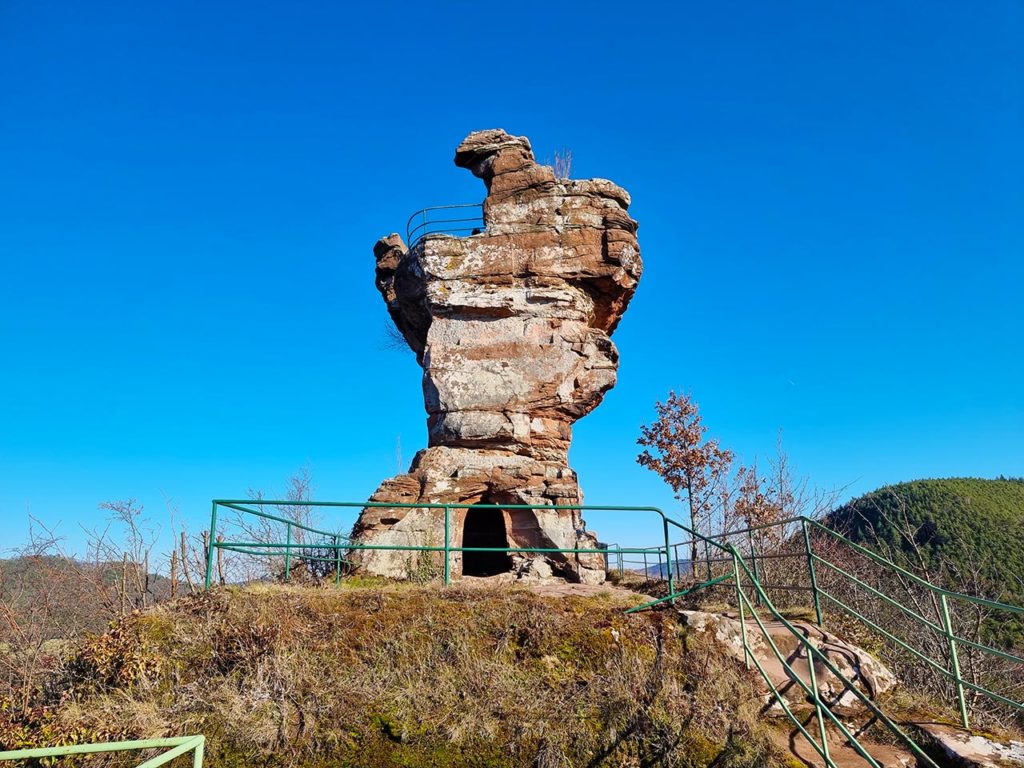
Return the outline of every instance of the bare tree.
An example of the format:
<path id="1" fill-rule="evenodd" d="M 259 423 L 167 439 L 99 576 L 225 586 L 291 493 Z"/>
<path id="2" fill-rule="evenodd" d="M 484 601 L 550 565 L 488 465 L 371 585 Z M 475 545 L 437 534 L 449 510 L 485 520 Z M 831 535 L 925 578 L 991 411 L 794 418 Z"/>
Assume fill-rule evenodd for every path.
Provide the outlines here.
<path id="1" fill-rule="evenodd" d="M 747 528 L 768 524 L 778 519 L 778 511 L 765 489 L 765 478 L 759 476 L 756 462 L 750 466 L 739 466 L 736 473 L 735 483 L 736 487 L 736 496 L 733 507 L 734 514 Z"/>
<path id="2" fill-rule="evenodd" d="M 321 577 L 334 569 L 334 534 L 329 534 L 328 539 L 307 529 L 319 526 L 318 508 L 308 503 L 313 497 L 312 474 L 308 467 L 303 467 L 288 479 L 282 500 L 287 504 L 269 504 L 265 493 L 258 489 L 249 489 L 248 493 L 255 507 L 287 522 L 283 523 L 237 511 L 230 517 L 231 525 L 242 533 L 248 541 L 264 544 L 285 544 L 290 535 L 290 578 Z M 284 547 L 278 550 L 270 547 L 264 549 L 268 554 L 257 557 L 236 553 L 227 552 L 225 567 L 236 580 L 282 579 L 286 572 Z"/>
<path id="3" fill-rule="evenodd" d="M 767 468 L 762 472 L 758 463 L 739 467 L 734 478 L 734 505 L 730 516 L 742 523 L 741 530 L 746 529 L 748 533 L 734 542 L 740 551 L 749 551 L 758 577 L 766 588 L 776 584 L 780 589 L 768 592 L 782 604 L 791 603 L 795 596 L 793 588 L 803 586 L 802 570 L 793 565 L 806 557 L 800 522 L 794 518 L 806 517 L 816 519 L 835 508 L 841 489 L 827 489 L 811 488 L 809 480 L 797 473 L 784 449 L 780 432 L 776 444 L 775 455 L 767 461 Z"/>
<path id="4" fill-rule="evenodd" d="M 190 535 L 185 524 L 179 522 L 179 514 L 177 506 L 171 498 L 165 495 L 165 503 L 173 536 L 172 549 L 169 556 L 172 573 L 179 577 L 179 581 L 183 580 L 190 594 L 196 594 L 199 585 L 204 581 L 206 561 L 205 531 L 198 536 Z M 175 596 L 176 589 L 172 588 L 171 598 Z"/>
<path id="5" fill-rule="evenodd" d="M 145 608 L 154 601 L 154 595 L 151 586 L 151 556 L 158 532 L 143 515 L 144 507 L 133 499 L 100 502 L 99 509 L 109 512 L 106 526 L 102 529 L 86 529 L 90 556 L 97 573 L 112 567 L 119 568 L 118 578 L 113 581 L 119 613 L 123 614 L 138 608 Z"/>
<path id="6" fill-rule="evenodd" d="M 573 155 L 572 150 L 567 148 L 555 151 L 552 167 L 556 179 L 568 179 L 571 175 Z"/>
<path id="7" fill-rule="evenodd" d="M 41 686 L 42 681 L 60 662 L 63 643 L 87 631 L 98 631 L 115 615 L 101 575 L 96 573 L 88 564 L 71 558 L 63 551 L 60 539 L 50 528 L 29 516 L 29 542 L 25 547 L 10 552 L 11 557 L 0 564 L 0 698 L 7 697 L 25 707 Z"/>

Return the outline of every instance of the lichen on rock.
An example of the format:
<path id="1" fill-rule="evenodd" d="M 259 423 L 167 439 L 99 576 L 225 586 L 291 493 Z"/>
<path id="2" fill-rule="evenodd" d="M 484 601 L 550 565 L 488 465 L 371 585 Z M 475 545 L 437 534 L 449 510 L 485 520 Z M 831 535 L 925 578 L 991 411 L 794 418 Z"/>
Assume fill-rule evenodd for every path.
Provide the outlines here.
<path id="1" fill-rule="evenodd" d="M 408 247 L 396 233 L 383 238 L 375 245 L 376 283 L 391 317 L 423 367 L 423 389 L 430 445 L 416 456 L 408 473 L 386 480 L 371 497 L 373 502 L 453 504 L 451 546 L 460 548 L 473 504 L 579 506 L 584 500 L 568 458 L 573 423 L 597 407 L 616 380 L 618 353 L 610 337 L 635 292 L 642 270 L 635 222 L 627 213 L 630 195 L 610 181 L 556 179 L 552 168 L 536 163 L 529 141 L 498 129 L 471 133 L 457 148 L 454 162 L 483 180 L 489 193 L 483 204 L 484 228 L 471 236 L 426 235 Z M 596 549 L 596 536 L 586 530 L 579 510 L 501 509 L 508 547 Z M 367 507 L 354 528 L 355 540 L 368 544 L 437 545 L 444 539 L 442 511 Z M 510 570 L 528 570 L 530 561 L 540 559 L 559 576 L 593 583 L 604 579 L 604 558 L 599 554 L 516 554 L 507 561 Z M 408 558 L 394 551 L 362 550 L 355 557 L 362 570 L 383 575 L 404 577 Z M 464 557 L 453 552 L 451 563 L 456 576 L 463 572 Z"/>

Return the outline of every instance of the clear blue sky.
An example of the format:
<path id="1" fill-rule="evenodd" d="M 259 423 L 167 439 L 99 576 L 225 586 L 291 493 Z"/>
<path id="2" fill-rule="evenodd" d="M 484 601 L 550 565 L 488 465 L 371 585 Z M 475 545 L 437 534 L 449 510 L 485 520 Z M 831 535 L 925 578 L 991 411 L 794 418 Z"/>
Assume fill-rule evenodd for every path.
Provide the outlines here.
<path id="1" fill-rule="evenodd" d="M 780 428 L 793 463 L 818 486 L 848 486 L 851 495 L 891 482 L 927 476 L 1024 474 L 1024 6 L 1017 0 L 985 2 L 506 3 L 84 2 L 0 1 L 0 549 L 24 538 L 28 510 L 77 541 L 77 524 L 96 522 L 100 500 L 135 496 L 160 520 L 168 497 L 198 529 L 213 498 L 281 488 L 298 466 L 310 465 L 318 498 L 361 500 L 396 469 L 397 436 L 406 462 L 426 440 L 419 371 L 411 355 L 386 349 L 386 311 L 373 286 L 372 244 L 422 206 L 481 199 L 481 183 L 451 164 L 454 147 L 470 130 L 497 127 L 530 137 L 540 160 L 571 147 L 576 177 L 607 176 L 631 191 L 647 271 L 615 339 L 622 353 L 619 384 L 577 428 L 572 457 L 590 503 L 673 503 L 659 480 L 634 464 L 638 427 L 670 388 L 691 390 L 714 434 L 748 460 L 770 453 Z M 591 519 L 605 540 L 630 539 L 630 524 Z"/>

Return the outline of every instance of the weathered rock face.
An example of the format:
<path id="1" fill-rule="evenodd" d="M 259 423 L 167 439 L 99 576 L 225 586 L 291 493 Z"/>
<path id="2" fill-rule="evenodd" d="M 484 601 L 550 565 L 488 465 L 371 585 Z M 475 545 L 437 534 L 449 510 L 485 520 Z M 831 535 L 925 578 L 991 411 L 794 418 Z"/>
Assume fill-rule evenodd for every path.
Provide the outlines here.
<path id="1" fill-rule="evenodd" d="M 567 459 L 573 422 L 593 410 L 615 382 L 618 356 L 610 337 L 635 290 L 642 270 L 634 220 L 628 216 L 629 194 L 609 181 L 556 179 L 551 168 L 536 164 L 528 139 L 493 130 L 471 133 L 456 150 L 455 162 L 483 180 L 489 193 L 483 205 L 484 229 L 468 237 L 429 234 L 408 248 L 397 234 L 376 243 L 376 281 L 390 314 L 422 365 L 424 398 L 428 417 L 429 447 L 417 455 L 409 472 L 385 481 L 370 501 L 467 505 L 451 510 L 451 546 L 499 546 L 545 548 L 595 548 L 596 542 L 576 510 L 467 509 L 472 504 L 580 505 L 583 497 Z M 355 537 L 369 544 L 443 544 L 443 511 L 366 508 L 355 527 Z M 453 573 L 501 570 L 556 574 L 591 582 L 605 578 L 602 555 L 516 555 L 482 564 L 453 553 Z M 413 570 L 438 567 L 441 558 L 405 557 L 400 553 L 364 550 L 358 559 L 365 571 L 401 577 Z"/>
<path id="2" fill-rule="evenodd" d="M 749 648 L 773 684 L 790 704 L 798 705 L 806 701 L 806 693 L 797 682 L 796 677 L 809 689 L 811 680 L 807 652 L 786 626 L 777 621 L 763 621 L 764 630 L 754 621 L 747 618 L 746 637 Z M 813 646 L 822 652 L 841 674 L 855 685 L 866 698 L 873 700 L 897 686 L 897 678 L 884 664 L 859 647 L 806 622 L 791 621 L 790 625 L 806 637 Z M 738 661 L 745 662 L 742 625 L 736 617 L 699 611 L 681 611 L 680 615 L 686 625 L 695 632 L 712 633 L 717 642 Z M 821 698 L 830 704 L 830 710 L 847 714 L 863 709 L 862 702 L 846 683 L 816 660 L 814 677 Z M 792 669 L 786 669 L 778 660 L 768 642 L 769 636 L 786 659 Z M 766 687 L 766 702 L 774 702 Z"/>

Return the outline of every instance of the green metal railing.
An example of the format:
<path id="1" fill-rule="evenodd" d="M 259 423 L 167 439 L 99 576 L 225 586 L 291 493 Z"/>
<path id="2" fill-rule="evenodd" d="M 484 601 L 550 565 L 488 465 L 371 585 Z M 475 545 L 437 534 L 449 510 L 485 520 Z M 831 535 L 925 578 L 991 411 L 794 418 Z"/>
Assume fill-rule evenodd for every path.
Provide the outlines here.
<path id="1" fill-rule="evenodd" d="M 858 738 L 821 697 L 817 680 L 817 668 L 826 669 L 842 683 L 877 721 L 911 751 L 921 765 L 937 768 L 936 763 L 910 735 L 883 712 L 881 708 L 836 666 L 825 653 L 782 615 L 737 552 L 734 561 L 738 569 L 736 580 L 740 583 L 740 572 L 746 576 L 761 605 L 768 608 L 775 622 L 779 622 L 799 643 L 798 647 L 806 658 L 808 680 L 804 681 L 791 662 L 792 656 L 783 654 L 759 614 L 757 605 L 747 597 L 745 589 L 740 586 L 737 590 L 741 627 L 745 627 L 747 614 L 751 617 L 775 658 L 785 671 L 788 678 L 799 687 L 813 707 L 818 727 L 816 739 L 807 729 L 777 686 L 769 673 L 753 653 L 749 652 L 748 630 L 744 629 L 743 641 L 747 666 L 754 665 L 766 683 L 776 703 L 829 768 L 836 768 L 829 746 L 827 728 L 829 724 L 839 731 L 846 743 L 872 768 L 883 768 L 868 751 Z"/>
<path id="2" fill-rule="evenodd" d="M 212 501 L 211 520 L 207 552 L 205 581 L 207 589 L 212 585 L 216 551 L 283 556 L 289 562 L 293 552 L 298 551 L 296 556 L 316 561 L 334 560 L 339 565 L 334 579 L 339 578 L 341 567 L 350 564 L 350 558 L 343 555 L 372 550 L 436 553 L 443 553 L 443 576 L 445 584 L 451 584 L 451 562 L 453 553 L 477 552 L 572 555 L 587 554 L 607 555 L 607 548 L 507 547 L 465 547 L 452 545 L 452 510 L 466 509 L 605 512 L 657 514 L 661 519 L 665 542 L 658 552 L 659 568 L 663 567 L 670 590 L 674 582 L 668 557 L 668 520 L 660 510 L 654 507 L 605 506 L 587 505 L 528 505 L 353 502 L 229 499 Z M 436 546 L 416 544 L 400 545 L 391 544 L 383 545 L 363 544 L 337 533 L 320 530 L 253 508 L 257 506 L 290 507 L 313 507 L 351 509 L 381 508 L 386 509 L 422 509 L 435 510 L 442 515 L 443 545 Z M 286 527 L 285 542 L 223 540 L 218 534 L 219 511 L 221 507 L 281 523 Z M 331 543 L 315 544 L 316 549 L 333 551 L 332 556 L 300 554 L 303 549 L 310 549 L 314 545 L 294 542 L 290 532 L 293 526 L 332 539 Z M 619 548 L 619 554 L 642 554 L 650 552 L 650 548 Z M 286 564 L 286 579 L 290 572 Z"/>
<path id="3" fill-rule="evenodd" d="M 704 536 L 669 518 L 668 523 L 687 532 L 692 538 L 687 544 L 698 541 L 706 545 L 708 551 L 717 550 L 723 557 L 708 558 L 709 563 L 718 560 L 732 564 L 729 571 L 689 589 L 672 592 L 668 596 L 634 608 L 630 612 L 646 609 L 682 596 L 695 590 L 727 584 L 731 580 L 735 594 L 745 666 L 750 669 L 752 664 L 766 684 L 776 704 L 824 762 L 826 768 L 838 768 L 829 745 L 827 726 L 831 725 L 841 734 L 846 744 L 872 768 L 884 768 L 871 755 L 855 733 L 833 712 L 829 703 L 822 698 L 817 681 L 817 667 L 826 669 L 848 689 L 884 728 L 915 755 L 919 766 L 939 768 L 925 751 L 828 658 L 826 654 L 793 625 L 773 603 L 767 591 L 760 582 L 753 567 L 747 565 L 746 559 L 752 559 L 752 553 L 743 553 L 731 544 L 723 544 L 712 537 Z M 753 651 L 748 616 L 753 622 L 790 681 L 797 685 L 813 708 L 818 725 L 816 737 L 812 735 Z M 793 658 L 782 653 L 758 612 L 758 606 L 767 609 L 771 617 L 796 639 L 806 659 L 808 680 L 804 681 L 791 662 Z M 756 599 L 752 600 L 745 594 L 748 589 L 754 590 Z M 811 546 L 809 535 L 805 540 L 808 551 Z M 747 533 L 740 530 L 729 535 Z M 818 621 L 820 627 L 822 617 L 819 611 Z M 814 522 L 808 519 L 799 518 L 807 523 Z M 791 520 L 780 523 L 784 525 L 795 521 Z M 691 567 L 696 573 L 696 563 Z"/>
<path id="4" fill-rule="evenodd" d="M 35 760 L 64 757 L 76 755 L 91 755 L 105 753 L 132 752 L 155 750 L 162 750 L 161 753 L 138 764 L 137 768 L 156 768 L 164 765 L 179 757 L 192 753 L 193 768 L 201 768 L 203 764 L 205 741 L 205 737 L 201 735 L 191 736 L 115 742 L 0 751 L 0 762 Z"/>
<path id="5" fill-rule="evenodd" d="M 215 553 L 218 549 L 254 555 L 267 556 L 282 555 L 284 562 L 284 579 L 290 578 L 293 556 L 316 562 L 331 562 L 335 567 L 335 581 L 339 584 L 343 566 L 348 563 L 341 555 L 348 546 L 349 538 L 339 533 L 315 528 L 292 519 L 268 513 L 251 507 L 267 505 L 277 507 L 346 506 L 350 505 L 320 502 L 268 501 L 257 500 L 228 501 L 213 501 L 206 557 L 205 585 L 208 590 L 212 582 Z M 269 545 L 265 543 L 247 543 L 244 547 L 256 547 L 263 551 L 253 551 L 217 541 L 217 529 L 218 509 L 221 507 L 285 526 L 285 542 L 280 545 Z M 294 534 L 295 530 L 323 537 L 326 541 L 313 544 L 297 540 Z M 322 555 L 323 550 L 330 550 L 332 554 L 329 558 Z M 277 552 L 271 550 L 270 546 L 278 546 L 281 551 Z"/>
<path id="6" fill-rule="evenodd" d="M 910 618 L 922 628 L 935 633 L 944 639 L 947 647 L 949 668 L 916 650 L 907 642 L 870 619 L 844 601 L 815 582 L 815 599 L 824 599 L 890 642 L 907 652 L 952 683 L 962 724 L 966 728 L 970 726 L 965 690 L 969 689 L 985 698 L 1024 714 L 1024 702 L 1017 701 L 963 678 L 960 664 L 960 648 L 966 647 L 1018 664 L 1024 669 L 1024 658 L 1005 650 L 959 636 L 955 633 L 950 612 L 950 601 L 974 605 L 1016 616 L 1024 616 L 1024 607 L 1007 604 L 940 588 L 814 520 L 807 522 L 819 533 L 841 543 L 869 561 L 934 596 L 939 606 L 939 623 L 933 621 L 855 576 L 837 564 L 817 554 L 812 554 L 812 564 L 819 564 L 866 591 L 874 597 Z"/>
<path id="7" fill-rule="evenodd" d="M 704 567 L 709 581 L 715 573 L 730 571 L 734 559 L 742 563 L 757 586 L 753 596 L 756 602 L 764 604 L 764 595 L 783 590 L 806 591 L 812 601 L 817 625 L 823 626 L 823 603 L 835 607 L 897 649 L 908 654 L 951 684 L 960 721 L 965 728 L 971 726 L 966 692 L 1019 713 L 1024 713 L 1024 704 L 963 677 L 960 658 L 964 648 L 1019 665 L 1024 680 L 1024 658 L 1014 653 L 956 634 L 950 604 L 967 604 L 1024 618 L 1024 607 L 1002 603 L 938 587 L 817 521 L 806 517 L 795 517 L 772 523 L 696 539 L 714 550 L 710 541 L 733 549 L 733 555 L 708 556 L 693 568 Z M 821 571 L 894 609 L 911 620 L 916 629 L 932 632 L 946 648 L 947 659 L 934 660 L 820 584 Z M 831 542 L 871 562 L 881 574 L 895 577 L 922 590 L 932 598 L 937 615 L 933 621 L 814 550 L 812 537 L 817 537 L 820 543 Z M 769 584 L 765 582 L 764 563 L 792 558 L 803 559 L 805 580 L 802 584 Z M 787 551 L 758 552 L 755 534 L 772 529 L 786 530 L 786 534 L 775 539 Z M 670 544 L 673 552 L 692 544 L 691 540 Z M 746 544 L 745 551 L 730 542 L 737 539 Z"/>
<path id="8" fill-rule="evenodd" d="M 935 766 L 919 745 L 833 664 L 821 650 L 786 619 L 776 602 L 780 594 L 807 592 L 818 626 L 824 626 L 826 604 L 836 608 L 893 645 L 909 653 L 952 683 L 956 708 L 965 729 L 970 725 L 966 691 L 1022 713 L 1024 704 L 963 677 L 959 654 L 964 647 L 1024 665 L 1024 660 L 1013 653 L 959 636 L 954 630 L 949 604 L 963 602 L 1024 616 L 1024 608 L 954 592 L 937 587 L 813 519 L 800 517 L 710 536 L 697 533 L 655 507 L 576 505 L 433 504 L 370 502 L 265 501 L 251 500 L 216 500 L 212 503 L 206 582 L 211 585 L 215 552 L 222 550 L 254 555 L 315 558 L 336 563 L 336 581 L 354 553 L 370 550 L 441 553 L 444 584 L 452 583 L 452 554 L 470 552 L 535 553 L 567 555 L 596 554 L 604 556 L 606 569 L 623 576 L 634 566 L 650 578 L 652 569 L 666 583 L 667 595 L 629 610 L 634 612 L 672 603 L 698 590 L 726 589 L 739 614 L 746 667 L 754 666 L 766 682 L 776 702 L 829 768 L 834 768 L 828 741 L 828 730 L 833 728 L 868 765 L 880 768 L 851 730 L 834 714 L 817 689 L 816 669 L 828 670 L 870 711 L 876 720 L 917 757 L 921 765 Z M 554 548 L 534 547 L 465 547 L 452 545 L 452 510 L 477 509 L 607 512 L 657 515 L 664 541 L 655 547 Z M 365 544 L 253 508 L 266 505 L 361 509 L 435 509 L 441 517 L 444 545 L 410 544 Z M 849 604 L 819 581 L 823 572 L 903 613 L 920 627 L 945 639 L 949 657 L 945 663 L 929 658 Z M 834 542 L 871 561 L 876 567 L 934 595 L 942 614 L 933 622 L 822 554 L 822 542 Z M 816 736 L 807 729 L 753 653 L 750 632 L 759 632 L 782 668 L 805 695 L 818 722 Z M 221 507 L 285 525 L 284 541 L 225 540 L 217 534 L 218 512 Z M 809 665 L 805 682 L 768 633 L 762 614 L 794 637 Z M 767 584 L 776 561 L 795 560 L 800 567 L 784 569 L 787 575 L 801 580 L 784 584 Z M 310 554 L 310 544 L 294 541 L 292 527 L 324 538 L 319 554 Z M 700 561 L 680 559 L 680 551 L 703 550 Z M 764 547 L 766 531 L 772 531 L 773 547 Z M 671 532 L 682 532 L 685 540 L 671 542 Z"/>
<path id="9" fill-rule="evenodd" d="M 656 547 L 623 547 L 616 543 L 603 545 L 606 559 L 606 573 L 623 579 L 627 573 L 634 574 L 642 574 L 653 580 L 664 580 L 666 575 L 665 570 L 666 550 L 664 546 Z M 672 568 L 674 580 L 678 581 L 680 577 L 680 572 L 674 564 Z"/>

